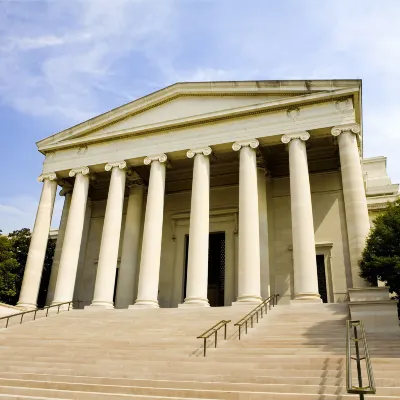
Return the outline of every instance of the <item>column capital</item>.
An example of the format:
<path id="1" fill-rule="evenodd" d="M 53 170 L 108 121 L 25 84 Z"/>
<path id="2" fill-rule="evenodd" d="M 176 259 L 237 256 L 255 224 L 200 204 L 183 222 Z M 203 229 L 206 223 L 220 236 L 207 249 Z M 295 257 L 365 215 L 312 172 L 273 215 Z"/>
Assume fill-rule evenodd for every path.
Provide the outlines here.
<path id="1" fill-rule="evenodd" d="M 110 171 L 114 168 L 118 168 L 122 170 L 127 168 L 127 164 L 126 161 L 122 160 L 122 161 L 111 162 L 106 164 L 105 167 L 105 169 L 106 171 Z"/>
<path id="2" fill-rule="evenodd" d="M 167 161 L 167 155 L 163 153 L 162 154 L 154 155 L 145 157 L 144 162 L 145 165 L 150 165 L 153 161 L 157 161 L 161 163 L 163 163 Z"/>
<path id="3" fill-rule="evenodd" d="M 75 168 L 70 170 L 69 175 L 71 177 L 73 177 L 77 175 L 77 174 L 88 175 L 90 172 L 89 168 L 86 166 L 82 167 Z"/>
<path id="4" fill-rule="evenodd" d="M 284 134 L 281 138 L 282 143 L 287 144 L 292 140 L 297 139 L 304 141 L 307 141 L 310 137 L 310 136 L 309 132 L 305 131 L 301 131 L 299 132 L 292 133 L 286 134 Z"/>
<path id="5" fill-rule="evenodd" d="M 258 169 L 264 171 L 265 176 L 268 176 L 269 174 L 268 166 L 266 161 L 265 160 L 262 156 L 257 156 L 256 161 L 257 170 Z"/>
<path id="6" fill-rule="evenodd" d="M 207 156 L 211 155 L 212 151 L 211 147 L 207 147 L 209 146 L 201 148 L 189 149 L 187 152 L 187 157 L 190 158 L 192 158 L 196 156 L 194 155 L 201 154 Z"/>
<path id="7" fill-rule="evenodd" d="M 251 139 L 249 140 L 237 141 L 232 145 L 232 149 L 235 151 L 239 151 L 242 147 L 249 147 L 255 149 L 259 146 L 259 141 L 256 139 Z"/>
<path id="8" fill-rule="evenodd" d="M 140 176 L 135 170 L 129 169 L 128 169 L 126 178 L 127 180 L 127 185 L 130 189 L 133 186 L 139 186 L 144 188 L 147 186 L 146 185 L 143 180 Z"/>
<path id="9" fill-rule="evenodd" d="M 73 191 L 73 186 L 68 182 L 64 180 L 59 180 L 58 183 L 60 187 L 61 185 L 61 191 L 59 192 L 60 196 L 65 196 Z"/>
<path id="10" fill-rule="evenodd" d="M 351 132 L 357 135 L 358 137 L 359 133 L 360 135 L 361 129 L 359 124 L 350 124 L 346 125 L 336 126 L 332 128 L 331 133 L 334 137 L 338 137 L 341 133 L 346 132 Z"/>
<path id="11" fill-rule="evenodd" d="M 51 180 L 49 181 L 56 180 L 57 180 L 57 176 L 53 171 L 52 173 L 42 174 L 37 178 L 39 182 L 42 182 L 46 179 Z"/>

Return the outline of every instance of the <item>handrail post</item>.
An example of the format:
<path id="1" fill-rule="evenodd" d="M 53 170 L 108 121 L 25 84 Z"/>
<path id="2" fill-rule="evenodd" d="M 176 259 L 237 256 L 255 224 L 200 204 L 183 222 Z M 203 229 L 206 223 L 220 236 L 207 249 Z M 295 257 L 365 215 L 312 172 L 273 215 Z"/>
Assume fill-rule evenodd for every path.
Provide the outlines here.
<path id="1" fill-rule="evenodd" d="M 228 339 L 227 338 L 227 324 L 225 321 L 224 330 L 224 340 Z"/>
<path id="2" fill-rule="evenodd" d="M 71 310 L 70 309 L 71 302 L 69 302 L 68 305 L 68 310 L 67 311 Z"/>
<path id="3" fill-rule="evenodd" d="M 360 387 L 362 387 L 362 378 L 361 367 L 359 350 L 359 346 L 357 330 L 357 326 L 355 325 L 353 326 L 354 332 L 354 338 L 356 355 L 357 371 L 359 386 Z M 364 400 L 364 394 L 360 393 L 360 400 Z"/>
<path id="4" fill-rule="evenodd" d="M 215 330 L 215 349 L 217 346 L 217 332 L 219 331 Z"/>
<path id="5" fill-rule="evenodd" d="M 21 314 L 20 324 L 22 324 L 24 313 Z"/>
<path id="6" fill-rule="evenodd" d="M 34 316 L 34 321 L 36 319 L 37 309 L 35 309 Z"/>
<path id="7" fill-rule="evenodd" d="M 48 306 L 46 312 L 46 318 L 48 315 L 48 313 L 50 306 Z"/>
<path id="8" fill-rule="evenodd" d="M 59 314 L 61 304 L 58 305 L 58 310 L 57 314 Z"/>
<path id="9" fill-rule="evenodd" d="M 7 320 L 6 325 L 6 329 L 8 326 L 10 317 L 8 317 Z"/>
<path id="10" fill-rule="evenodd" d="M 241 338 L 241 329 L 242 325 L 239 325 L 239 334 L 238 337 L 240 341 Z"/>
<path id="11" fill-rule="evenodd" d="M 360 399 L 364 400 L 365 394 L 375 394 L 376 390 L 370 360 L 363 322 L 362 320 L 348 320 L 346 323 L 346 385 L 348 393 L 358 394 Z M 358 386 L 353 386 L 352 373 L 352 360 L 356 361 Z M 367 372 L 368 385 L 363 387 L 363 381 L 361 360 L 365 360 Z M 364 352 L 364 356 L 360 357 L 360 347 L 359 342 L 362 341 Z M 352 349 L 351 342 L 354 342 L 355 357 L 352 357 Z M 353 338 L 351 334 L 353 331 Z"/>
<path id="12" fill-rule="evenodd" d="M 204 338 L 204 357 L 206 357 L 206 342 L 207 338 L 205 336 Z"/>

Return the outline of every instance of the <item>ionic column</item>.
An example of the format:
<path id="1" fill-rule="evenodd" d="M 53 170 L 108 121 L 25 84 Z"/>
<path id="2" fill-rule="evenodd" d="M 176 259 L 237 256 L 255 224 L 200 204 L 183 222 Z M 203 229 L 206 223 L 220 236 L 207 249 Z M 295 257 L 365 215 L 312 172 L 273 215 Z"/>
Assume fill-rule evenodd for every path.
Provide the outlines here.
<path id="1" fill-rule="evenodd" d="M 353 287 L 363 287 L 367 286 L 366 282 L 359 276 L 359 268 L 358 263 L 365 245 L 366 240 L 370 227 L 365 189 L 364 186 L 361 162 L 358 148 L 357 139 L 360 132 L 360 127 L 357 123 L 351 125 L 339 126 L 332 129 L 332 135 L 338 138 L 342 181 L 347 227 L 350 257 L 352 273 Z"/>
<path id="2" fill-rule="evenodd" d="M 37 300 L 40 284 L 50 228 L 57 188 L 56 173 L 39 175 L 38 181 L 43 183 L 42 191 L 34 226 L 32 233 L 30 245 L 27 258 L 21 290 L 17 306 L 29 309 L 35 309 L 37 306 Z"/>
<path id="3" fill-rule="evenodd" d="M 116 308 L 126 308 L 134 303 L 134 298 L 139 257 L 140 238 L 142 218 L 143 202 L 145 187 L 142 180 L 140 178 L 130 184 L 130 191 L 128 201 L 124 232 L 122 246 L 121 260 L 119 270 L 116 298 Z"/>
<path id="4" fill-rule="evenodd" d="M 257 158 L 258 198 L 259 218 L 260 253 L 260 268 L 261 290 L 261 294 L 263 298 L 268 298 L 270 295 L 270 284 L 269 251 L 268 219 L 267 194 L 267 180 L 268 172 L 266 163 L 261 157 Z"/>
<path id="5" fill-rule="evenodd" d="M 289 152 L 290 187 L 293 250 L 294 280 L 295 300 L 310 301 L 321 302 L 318 285 L 314 231 L 313 217 L 310 184 L 305 141 L 309 139 L 310 136 L 308 132 L 298 132 L 298 133 L 283 135 L 281 139 L 283 143 L 288 144 Z"/>
<path id="6" fill-rule="evenodd" d="M 134 307 L 149 308 L 158 308 L 158 290 L 161 252 L 164 206 L 165 185 L 166 165 L 167 157 L 164 153 L 156 156 L 146 157 L 144 161 L 145 165 L 151 165 L 144 226 L 138 288 L 138 295 Z"/>
<path id="7" fill-rule="evenodd" d="M 57 238 L 54 254 L 49 283 L 46 301 L 46 305 L 50 305 L 52 302 L 54 297 L 55 289 L 59 267 L 60 260 L 62 248 L 69 211 L 72 195 L 72 188 L 65 185 L 61 191 L 60 190 L 60 195 L 65 197 Z"/>
<path id="8" fill-rule="evenodd" d="M 111 163 L 107 163 L 105 167 L 106 172 L 111 170 L 111 177 L 105 214 L 101 241 L 99 258 L 94 291 L 94 297 L 91 306 L 100 307 L 110 309 L 114 308 L 113 298 L 118 257 L 124 197 L 125 190 L 126 170 L 126 161 Z"/>
<path id="9" fill-rule="evenodd" d="M 249 303 L 257 303 L 261 302 L 260 283 L 260 255 L 259 222 L 258 195 L 257 177 L 256 150 L 259 144 L 258 140 L 254 139 L 249 141 L 239 141 L 234 143 L 232 147 L 234 151 L 240 151 L 239 180 L 239 233 L 238 278 L 238 295 L 237 302 L 232 305 L 239 305 Z"/>
<path id="10" fill-rule="evenodd" d="M 209 156 L 212 151 L 210 147 L 190 150 L 186 153 L 188 158 L 194 158 L 190 220 L 187 276 L 186 297 L 184 301 L 180 306 L 194 306 L 209 307 L 209 303 L 207 298 L 208 280 L 208 258 L 209 236 L 209 214 L 210 180 L 210 163 Z"/>
<path id="11" fill-rule="evenodd" d="M 69 173 L 69 177 L 75 177 L 73 192 L 66 226 L 64 239 L 62 248 L 54 298 L 52 304 L 56 304 L 65 302 L 72 301 L 77 270 L 83 230 L 89 186 L 89 168 L 87 167 L 72 169 Z"/>

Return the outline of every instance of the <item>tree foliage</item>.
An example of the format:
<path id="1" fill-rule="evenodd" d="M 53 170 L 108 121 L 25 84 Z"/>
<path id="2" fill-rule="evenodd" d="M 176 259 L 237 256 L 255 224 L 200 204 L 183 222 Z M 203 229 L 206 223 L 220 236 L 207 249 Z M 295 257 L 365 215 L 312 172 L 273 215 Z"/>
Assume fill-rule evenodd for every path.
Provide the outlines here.
<path id="1" fill-rule="evenodd" d="M 11 272 L 3 272 L 4 276 L 12 274 L 14 285 L 14 291 L 9 291 L 10 295 L 6 298 L 0 297 L 0 301 L 10 304 L 16 304 L 21 287 L 31 239 L 31 233 L 29 229 L 23 228 L 24 229 L 14 231 L 7 236 L 0 236 L 11 254 L 16 264 L 6 264 L 3 271 L 13 271 Z M 44 306 L 47 294 L 47 290 L 48 286 L 55 247 L 55 240 L 49 240 L 46 251 L 38 299 L 38 306 L 40 307 Z M 4 284 L 0 279 L 0 296 L 1 296 Z M 2 257 L 3 251 L 0 247 L 0 261 Z"/>
<path id="2" fill-rule="evenodd" d="M 0 301 L 8 304 L 12 304 L 14 299 L 17 294 L 17 289 L 18 275 L 19 265 L 12 250 L 11 242 L 9 240 L 6 236 L 0 234 Z"/>
<path id="3" fill-rule="evenodd" d="M 400 200 L 389 204 L 386 210 L 374 220 L 374 224 L 366 243 L 360 262 L 360 276 L 373 285 L 376 285 L 378 279 L 386 283 L 389 288 L 390 292 L 400 293 Z"/>

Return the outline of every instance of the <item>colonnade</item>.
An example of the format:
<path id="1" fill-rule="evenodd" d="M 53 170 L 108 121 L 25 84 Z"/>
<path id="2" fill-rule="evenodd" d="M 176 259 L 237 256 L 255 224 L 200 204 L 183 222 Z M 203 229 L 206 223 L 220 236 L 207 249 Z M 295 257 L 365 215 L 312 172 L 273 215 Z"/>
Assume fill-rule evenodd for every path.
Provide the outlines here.
<path id="1" fill-rule="evenodd" d="M 144 164 L 150 166 L 150 173 L 139 267 L 138 260 L 144 186 L 139 177 L 128 184 L 130 188 L 125 228 L 122 240 L 122 250 L 118 283 L 125 288 L 117 292 L 117 303 L 125 307 L 157 308 L 163 220 L 167 154 L 145 157 Z M 306 142 L 310 136 L 308 131 L 282 135 L 281 141 L 288 146 L 289 158 L 295 300 L 320 302 L 318 285 L 311 194 L 307 159 Z M 237 301 L 232 305 L 257 303 L 261 302 L 260 240 L 256 152 L 259 143 L 257 139 L 234 142 L 232 149 L 239 152 L 239 221 L 238 294 Z M 207 298 L 210 177 L 210 164 L 211 146 L 187 150 L 187 158 L 194 158 L 190 220 L 186 297 L 180 307 L 210 306 Z M 343 187 L 353 279 L 353 286 L 362 285 L 356 266 L 369 230 L 369 222 L 357 138 L 359 131 L 358 124 L 332 128 L 332 135 L 338 137 Z M 113 295 L 120 237 L 127 168 L 126 160 L 106 164 L 105 169 L 111 173 L 93 300 L 91 307 L 113 308 Z M 71 301 L 73 296 L 89 186 L 89 166 L 70 170 L 69 175 L 75 179 L 68 210 L 62 217 L 61 224 L 65 224 L 65 231 L 56 267 L 58 271 L 55 286 L 53 304 Z M 44 183 L 34 228 L 18 305 L 35 309 L 57 185 L 57 178 L 55 173 L 40 176 L 39 180 Z M 137 300 L 133 299 L 133 289 L 138 267 L 139 275 Z"/>

